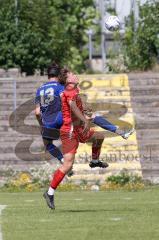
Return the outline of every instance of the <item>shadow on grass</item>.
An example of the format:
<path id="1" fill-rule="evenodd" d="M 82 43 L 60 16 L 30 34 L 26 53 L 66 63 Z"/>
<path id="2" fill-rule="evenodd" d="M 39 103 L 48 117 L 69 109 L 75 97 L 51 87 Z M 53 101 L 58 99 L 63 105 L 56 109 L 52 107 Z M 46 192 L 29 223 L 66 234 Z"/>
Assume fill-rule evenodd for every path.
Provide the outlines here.
<path id="1" fill-rule="evenodd" d="M 123 212 L 136 211 L 136 209 L 81 209 L 75 210 L 77 209 L 73 210 L 72 209 L 68 210 L 55 210 L 56 213 L 84 213 L 88 212 L 92 213 L 103 212 Z"/>

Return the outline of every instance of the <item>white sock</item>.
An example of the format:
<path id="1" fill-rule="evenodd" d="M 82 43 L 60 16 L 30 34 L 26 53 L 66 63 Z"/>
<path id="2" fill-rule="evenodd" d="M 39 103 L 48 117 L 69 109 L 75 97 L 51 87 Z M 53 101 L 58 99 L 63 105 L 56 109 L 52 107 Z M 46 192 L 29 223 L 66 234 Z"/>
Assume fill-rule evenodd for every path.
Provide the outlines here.
<path id="1" fill-rule="evenodd" d="M 51 187 L 49 187 L 48 194 L 49 195 L 54 195 L 54 191 L 56 191 Z"/>
<path id="2" fill-rule="evenodd" d="M 64 162 L 64 159 L 63 157 L 60 161 L 63 165 Z"/>
<path id="3" fill-rule="evenodd" d="M 116 133 L 121 136 L 123 136 L 125 133 L 122 129 L 118 128 L 115 133 Z"/>
<path id="4" fill-rule="evenodd" d="M 99 160 L 97 159 L 92 159 L 93 164 L 94 163 L 98 163 Z"/>

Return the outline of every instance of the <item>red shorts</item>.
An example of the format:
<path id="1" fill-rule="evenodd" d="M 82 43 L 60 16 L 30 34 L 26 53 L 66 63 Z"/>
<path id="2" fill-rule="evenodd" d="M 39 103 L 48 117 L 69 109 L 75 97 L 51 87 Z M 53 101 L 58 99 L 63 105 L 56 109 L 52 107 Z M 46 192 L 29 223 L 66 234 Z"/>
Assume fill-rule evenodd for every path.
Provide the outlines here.
<path id="1" fill-rule="evenodd" d="M 83 133 L 83 127 L 77 127 L 71 132 L 65 131 L 65 133 L 62 129 L 60 132 L 60 135 L 62 143 L 62 150 L 63 154 L 69 153 L 73 153 L 75 154 L 78 148 L 79 144 L 80 143 L 84 143 L 88 142 L 93 135 L 95 130 L 91 129 L 86 133 Z"/>

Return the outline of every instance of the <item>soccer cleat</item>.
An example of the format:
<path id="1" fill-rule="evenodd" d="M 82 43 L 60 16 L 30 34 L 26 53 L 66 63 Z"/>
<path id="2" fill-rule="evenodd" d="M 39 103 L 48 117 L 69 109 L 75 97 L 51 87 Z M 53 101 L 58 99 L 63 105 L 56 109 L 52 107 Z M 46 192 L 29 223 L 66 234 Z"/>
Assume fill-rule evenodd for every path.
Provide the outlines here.
<path id="1" fill-rule="evenodd" d="M 107 168 L 109 165 L 105 162 L 98 160 L 97 162 L 91 161 L 89 164 L 90 167 L 93 168 L 98 167 L 103 168 Z"/>
<path id="2" fill-rule="evenodd" d="M 122 138 L 126 140 L 130 137 L 129 136 L 133 134 L 135 130 L 133 127 L 132 129 L 131 129 L 127 131 L 122 134 Z"/>
<path id="3" fill-rule="evenodd" d="M 55 209 L 54 200 L 54 195 L 49 195 L 47 191 L 43 194 L 43 198 L 44 197 L 49 208 L 54 209 Z"/>

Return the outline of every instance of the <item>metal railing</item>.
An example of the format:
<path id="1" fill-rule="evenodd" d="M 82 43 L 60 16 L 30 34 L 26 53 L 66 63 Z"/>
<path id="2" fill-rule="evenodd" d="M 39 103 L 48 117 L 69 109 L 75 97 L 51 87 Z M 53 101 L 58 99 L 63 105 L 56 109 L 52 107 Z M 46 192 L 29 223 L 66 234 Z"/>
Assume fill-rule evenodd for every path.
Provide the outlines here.
<path id="1" fill-rule="evenodd" d="M 15 111 L 17 107 L 17 84 L 16 79 L 10 78 L 0 78 L 0 83 L 3 82 L 3 83 L 8 82 L 12 82 L 12 86 L 13 100 L 13 111 Z"/>
<path id="2" fill-rule="evenodd" d="M 11 82 L 11 92 L 13 95 L 13 99 L 12 97 L 13 104 L 12 102 L 13 109 L 12 111 L 14 115 L 14 126 L 16 129 L 16 116 L 17 100 L 17 83 L 16 79 L 10 78 L 0 78 L 0 84 L 1 86 L 1 82 L 5 87 L 5 83 L 7 82 Z M 4 88 L 3 86 L 2 89 Z M 5 95 L 5 92 L 4 93 Z"/>

